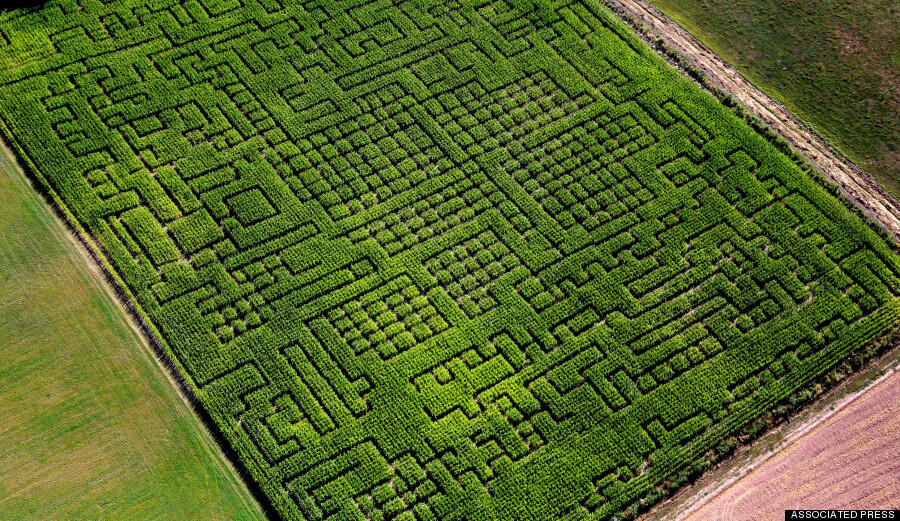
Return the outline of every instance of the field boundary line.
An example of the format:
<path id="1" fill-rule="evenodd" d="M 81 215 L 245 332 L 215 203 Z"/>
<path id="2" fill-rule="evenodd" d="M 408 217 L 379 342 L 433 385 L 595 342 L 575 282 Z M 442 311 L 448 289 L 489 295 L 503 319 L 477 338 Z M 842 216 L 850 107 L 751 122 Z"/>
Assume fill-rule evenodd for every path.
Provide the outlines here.
<path id="1" fill-rule="evenodd" d="M 127 321 L 146 339 L 148 345 L 184 400 L 200 423 L 203 430 L 213 439 L 227 465 L 234 470 L 262 511 L 265 517 L 272 520 L 279 519 L 274 506 L 251 475 L 250 471 L 233 451 L 220 429 L 211 416 L 202 406 L 195 383 L 183 369 L 180 362 L 133 294 L 112 265 L 106 253 L 95 239 L 82 225 L 23 149 L 7 125 L 3 114 L 0 114 L 0 145 L 8 151 L 36 192 L 45 199 L 52 213 L 69 232 L 71 238 L 81 243 L 83 252 L 93 259 L 96 267 L 107 281 L 107 290 L 113 294 L 115 300 L 127 317 Z"/>
<path id="2" fill-rule="evenodd" d="M 746 476 L 769 460 L 808 435 L 814 430 L 878 385 L 895 374 L 900 366 L 900 362 L 895 358 L 900 352 L 900 343 L 885 355 L 889 360 L 888 366 L 880 376 L 866 384 L 863 388 L 840 397 L 836 397 L 842 389 L 856 380 L 865 377 L 864 371 L 843 382 L 820 401 L 822 410 L 811 410 L 816 408 L 816 403 L 806 408 L 811 417 L 801 419 L 800 425 L 790 429 L 786 436 L 768 451 L 750 460 L 748 465 L 742 466 L 740 470 L 736 469 L 730 469 L 734 474 L 722 483 L 716 486 L 694 502 L 688 502 L 688 508 L 677 513 L 673 521 L 681 521 L 700 509 L 710 501 L 732 487 L 742 478 Z M 775 429 L 770 435 L 778 433 L 781 429 Z M 826 403 L 833 398 L 838 398 L 833 403 Z"/>
<path id="3" fill-rule="evenodd" d="M 163 358 L 151 344 L 152 340 L 132 312 L 128 310 L 127 304 L 117 292 L 117 288 L 110 281 L 100 262 L 87 247 L 82 237 L 73 231 L 67 220 L 60 215 L 61 211 L 48 201 L 43 189 L 27 171 L 5 137 L 0 134 L 0 155 L 5 155 L 18 172 L 14 175 L 40 202 L 47 211 L 48 220 L 41 219 L 42 223 L 52 228 L 50 232 L 55 238 L 61 240 L 66 246 L 71 245 L 70 252 L 83 261 L 86 275 L 98 289 L 110 298 L 109 303 L 122 312 L 121 318 L 127 327 L 135 334 L 142 353 L 159 369 L 167 384 L 171 386 L 178 398 L 188 407 L 187 414 L 193 415 L 198 421 L 198 432 L 207 443 L 205 450 L 212 453 L 216 467 L 235 474 L 234 485 L 248 487 L 232 459 L 221 448 L 221 442 L 217 440 L 217 436 L 203 420 L 195 417 L 197 413 L 191 396 L 184 389 L 178 375 L 167 365 L 169 361 Z M 237 492 L 263 512 L 265 506 L 248 490 L 241 490 Z"/>
<path id="4" fill-rule="evenodd" d="M 660 40 L 680 57 L 685 59 L 703 74 L 705 80 L 732 97 L 789 143 L 791 147 L 813 165 L 828 180 L 836 184 L 844 198 L 887 231 L 895 241 L 900 241 L 900 202 L 876 181 L 782 105 L 761 91 L 732 66 L 727 63 L 698 39 L 646 0 L 604 0 L 608 7 L 638 29 L 639 34 Z M 675 61 L 672 56 L 662 56 L 670 62 Z M 658 45 L 647 43 L 659 52 Z M 698 81 L 708 91 L 710 86 Z M 683 70 L 677 62 L 672 64 Z"/>

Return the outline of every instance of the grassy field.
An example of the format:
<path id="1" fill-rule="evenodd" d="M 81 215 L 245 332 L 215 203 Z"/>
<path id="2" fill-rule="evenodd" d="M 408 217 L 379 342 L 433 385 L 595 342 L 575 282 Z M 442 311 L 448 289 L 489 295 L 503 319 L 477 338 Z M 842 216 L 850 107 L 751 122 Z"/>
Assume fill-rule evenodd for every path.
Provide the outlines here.
<path id="1" fill-rule="evenodd" d="M 229 521 L 262 520 L 265 516 L 181 398 L 143 342 L 127 323 L 122 311 L 103 287 L 100 275 L 88 269 L 90 259 L 81 254 L 5 150 L 0 151 L 0 367 L 0 521 L 53 520 L 147 520 L 196 519 Z"/>
<path id="2" fill-rule="evenodd" d="M 765 92 L 782 103 L 896 195 L 900 196 L 900 60 L 900 6 L 893 0 L 869 0 L 858 2 L 811 1 L 787 2 L 760 0 L 650 0 L 654 4 L 701 40 Z"/>
<path id="3" fill-rule="evenodd" d="M 890 244 L 738 117 L 660 59 L 597 1 L 282 2 L 278 0 L 130 1 L 58 0 L 33 11 L 0 14 L 0 116 L 7 139 L 108 265 L 234 453 L 285 520 L 624 519 L 659 498 L 658 486 L 703 470 L 705 453 L 852 351 L 893 328 L 900 318 L 900 260 Z"/>

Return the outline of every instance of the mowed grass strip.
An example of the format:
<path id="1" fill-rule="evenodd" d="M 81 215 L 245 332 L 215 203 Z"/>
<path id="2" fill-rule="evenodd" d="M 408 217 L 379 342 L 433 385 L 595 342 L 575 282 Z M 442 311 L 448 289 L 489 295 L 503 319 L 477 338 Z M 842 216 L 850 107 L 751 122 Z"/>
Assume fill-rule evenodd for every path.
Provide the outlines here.
<path id="1" fill-rule="evenodd" d="M 900 317 L 900 261 L 893 246 L 738 117 L 657 57 L 598 1 L 419 0 L 406 2 L 284 2 L 277 0 L 75 2 L 64 0 L 0 17 L 0 112 L 4 132 L 23 160 L 122 284 L 124 292 L 234 453 L 285 520 L 626 519 L 659 498 L 659 485 L 704 470 L 705 453 L 857 348 L 894 328 Z"/>
<path id="2" fill-rule="evenodd" d="M 259 507 L 208 434 L 202 428 L 148 348 L 127 322 L 124 312 L 104 288 L 101 275 L 88 268 L 90 262 L 33 189 L 5 147 L 0 152 L 0 390 L 0 521 L 129 519 L 144 520 L 198 519 L 226 521 L 265 520 Z"/>

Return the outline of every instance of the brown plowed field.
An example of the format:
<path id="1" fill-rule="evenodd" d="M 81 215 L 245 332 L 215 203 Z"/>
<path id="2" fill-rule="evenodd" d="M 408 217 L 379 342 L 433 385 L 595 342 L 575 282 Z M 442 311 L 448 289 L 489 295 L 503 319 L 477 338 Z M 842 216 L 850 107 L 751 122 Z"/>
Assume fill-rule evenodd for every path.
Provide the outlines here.
<path id="1" fill-rule="evenodd" d="M 895 372 L 865 392 L 833 415 L 707 501 L 685 510 L 676 518 L 680 521 L 727 521 L 749 520 L 758 521 L 783 519 L 783 510 L 791 508 L 829 508 L 854 509 L 900 507 L 900 372 Z"/>

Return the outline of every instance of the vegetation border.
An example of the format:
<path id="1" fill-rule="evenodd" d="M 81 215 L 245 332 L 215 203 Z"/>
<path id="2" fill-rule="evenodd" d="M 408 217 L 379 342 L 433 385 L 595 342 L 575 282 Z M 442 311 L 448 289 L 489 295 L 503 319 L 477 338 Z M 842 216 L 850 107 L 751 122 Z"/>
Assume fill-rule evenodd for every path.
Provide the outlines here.
<path id="1" fill-rule="evenodd" d="M 861 201 L 844 192 L 839 184 L 823 168 L 807 157 L 794 146 L 791 141 L 775 130 L 755 112 L 741 103 L 732 93 L 715 82 L 688 57 L 667 42 L 664 36 L 646 24 L 624 6 L 621 0 L 601 0 L 604 6 L 623 22 L 651 49 L 666 62 L 680 71 L 705 91 L 713 96 L 794 163 L 810 177 L 839 199 L 896 250 L 900 250 L 900 231 L 889 229 L 887 224 L 880 221 L 867 212 Z M 823 144 L 825 148 L 865 183 L 876 188 L 877 196 L 886 208 L 900 207 L 900 202 L 855 163 L 780 103 L 759 90 L 761 95 L 782 109 L 804 130 Z M 684 31 L 701 47 L 714 56 L 719 56 L 659 9 L 644 0 L 634 0 L 649 11 L 653 11 L 661 19 L 667 20 Z M 725 64 L 731 67 L 735 73 L 755 88 L 739 71 L 726 61 L 718 58 Z"/>
<path id="2" fill-rule="evenodd" d="M 770 407 L 768 411 L 747 422 L 739 431 L 715 444 L 694 462 L 673 471 L 669 478 L 613 516 L 612 521 L 629 521 L 637 518 L 681 490 L 693 484 L 710 469 L 736 456 L 739 449 L 748 449 L 757 441 L 794 419 L 851 378 L 859 375 L 876 360 L 895 348 L 900 352 L 900 327 L 896 327 L 880 338 L 851 350 L 846 359 L 837 361 L 833 367 L 799 387 L 787 396 Z M 603 0 L 604 5 L 636 34 L 642 42 L 666 62 L 680 71 L 749 125 L 752 129 L 796 164 L 803 172 L 837 198 L 895 250 L 900 252 L 900 247 L 895 236 L 854 201 L 842 192 L 839 185 L 799 151 L 783 136 L 774 130 L 752 111 L 743 105 L 730 93 L 715 83 L 688 58 L 666 42 L 661 36 L 631 15 L 617 0 Z M 800 123 L 811 133 L 825 142 L 837 156 L 853 168 L 863 173 L 858 166 L 836 150 L 807 125 Z"/>

